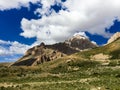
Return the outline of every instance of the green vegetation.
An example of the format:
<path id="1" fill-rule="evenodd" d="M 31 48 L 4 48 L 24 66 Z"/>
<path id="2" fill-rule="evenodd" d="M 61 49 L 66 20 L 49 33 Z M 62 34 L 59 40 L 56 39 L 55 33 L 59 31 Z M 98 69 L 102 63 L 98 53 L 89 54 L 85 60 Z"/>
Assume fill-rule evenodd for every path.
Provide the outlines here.
<path id="1" fill-rule="evenodd" d="M 64 59 L 54 60 L 56 61 L 47 62 L 38 66 L 30 67 L 12 67 L 0 66 L 0 90 L 89 90 L 93 89 L 100 90 L 119 90 L 120 88 L 119 86 L 120 82 L 120 63 L 119 65 L 120 60 L 114 60 L 110 61 L 108 65 L 102 65 L 102 63 L 97 61 L 88 60 L 84 60 L 76 59 L 66 60 L 66 58 L 62 58 Z"/>
<path id="2" fill-rule="evenodd" d="M 120 39 L 119 39 L 114 42 L 102 47 L 95 48 L 88 51 L 85 51 L 74 54 L 70 56 L 67 56 L 57 60 L 49 61 L 51 62 L 46 62 L 37 66 L 32 66 L 30 67 L 26 66 L 18 67 L 13 66 L 11 67 L 7 67 L 7 65 L 4 65 L 0 64 L 0 90 L 120 90 L 120 86 L 119 88 L 120 82 Z M 104 60 L 93 60 L 92 61 L 91 56 L 101 53 L 105 55 L 111 55 L 110 60 L 102 59 Z"/>
<path id="3" fill-rule="evenodd" d="M 80 52 L 75 54 L 75 56 L 84 58 L 85 59 L 90 59 L 91 58 L 91 54 L 92 55 L 100 54 L 101 53 L 105 55 L 109 55 L 110 57 L 110 59 L 120 59 L 120 39 L 117 40 L 107 45 L 95 48 L 88 51 Z"/>

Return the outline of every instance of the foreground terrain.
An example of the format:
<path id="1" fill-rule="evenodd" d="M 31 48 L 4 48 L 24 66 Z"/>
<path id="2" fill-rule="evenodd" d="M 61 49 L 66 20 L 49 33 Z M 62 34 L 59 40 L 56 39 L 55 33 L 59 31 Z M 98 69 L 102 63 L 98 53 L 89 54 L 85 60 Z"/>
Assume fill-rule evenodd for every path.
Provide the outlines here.
<path id="1" fill-rule="evenodd" d="M 80 60 L 76 58 L 70 59 L 66 58 L 65 58 L 49 62 L 45 62 L 45 63 L 38 66 L 28 67 L 24 66 L 20 67 L 14 67 L 16 66 L 10 67 L 0 65 L 0 90 L 120 90 L 120 86 L 119 88 L 120 82 L 120 61 L 119 59 L 111 60 L 96 61 L 88 60 Z"/>
<path id="2" fill-rule="evenodd" d="M 21 59 L 14 63 L 9 64 L 9 65 L 5 63 L 4 64 L 0 64 L 0 90 L 120 90 L 120 38 L 118 38 L 112 42 L 101 47 L 94 47 L 93 49 L 85 50 L 81 51 L 83 52 L 78 52 L 78 51 L 68 55 L 62 55 L 61 57 L 61 53 L 60 50 L 64 50 L 59 47 L 59 46 L 63 45 L 62 46 L 63 49 L 64 44 L 63 44 L 55 45 L 52 50 L 48 48 L 42 47 L 45 45 L 43 45 L 39 47 L 35 47 L 29 50 L 27 50 L 31 52 L 26 54 L 28 56 L 23 56 Z M 45 59 L 37 57 L 41 55 L 40 53 L 41 49 L 44 55 L 40 57 L 50 56 L 49 60 L 46 61 L 46 57 Z M 69 47 L 65 44 L 66 45 L 65 49 L 65 52 L 73 51 L 74 48 Z M 32 64 L 31 66 L 31 60 L 36 62 L 37 61 L 43 61 L 42 63 Z M 53 50 L 55 50 L 59 48 L 58 52 L 53 54 Z M 67 46 L 68 48 L 67 50 L 66 48 Z M 60 57 L 58 58 L 59 55 Z"/>

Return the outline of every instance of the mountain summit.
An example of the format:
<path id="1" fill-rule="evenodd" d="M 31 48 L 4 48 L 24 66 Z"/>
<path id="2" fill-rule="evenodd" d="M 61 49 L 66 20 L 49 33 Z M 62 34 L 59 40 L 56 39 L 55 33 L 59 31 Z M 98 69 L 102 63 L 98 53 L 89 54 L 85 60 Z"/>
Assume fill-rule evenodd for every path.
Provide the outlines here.
<path id="1" fill-rule="evenodd" d="M 75 35 L 69 39 L 64 42 L 70 45 L 68 46 L 70 46 L 77 49 L 81 50 L 93 48 L 98 46 L 97 45 L 93 43 L 89 40 L 90 39 L 82 35 L 77 34 Z"/>
<path id="2" fill-rule="evenodd" d="M 32 66 L 36 65 L 49 61 L 57 59 L 63 57 L 67 55 L 70 55 L 74 53 L 79 52 L 82 50 L 86 49 L 90 49 L 98 46 L 94 44 L 89 40 L 89 39 L 83 36 L 76 34 L 78 35 L 75 35 L 69 39 L 64 42 L 58 43 L 51 45 L 46 45 L 43 43 L 28 50 L 27 51 L 24 56 L 14 63 L 11 65 L 16 66 L 24 66 L 22 65 L 28 66 Z"/>

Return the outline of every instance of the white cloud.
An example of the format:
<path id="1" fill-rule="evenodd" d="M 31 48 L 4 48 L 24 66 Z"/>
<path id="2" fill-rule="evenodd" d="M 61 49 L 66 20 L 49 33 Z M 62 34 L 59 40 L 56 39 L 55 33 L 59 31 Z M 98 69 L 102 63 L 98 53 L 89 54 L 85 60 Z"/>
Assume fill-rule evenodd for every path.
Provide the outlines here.
<path id="1" fill-rule="evenodd" d="M 13 62 L 19 59 L 22 55 L 12 55 L 8 56 L 0 56 L 0 62 Z"/>
<path id="2" fill-rule="evenodd" d="M 78 32 L 73 35 L 74 36 L 79 35 L 83 36 L 87 38 L 89 38 L 86 34 L 85 32 Z"/>
<path id="3" fill-rule="evenodd" d="M 55 2 L 55 0 L 41 0 L 42 5 L 43 4 L 42 8 L 39 8 L 35 11 L 37 12 L 41 14 L 42 15 L 46 15 L 44 14 L 48 15 L 52 12 L 49 10 L 51 5 L 53 5 Z"/>
<path id="4" fill-rule="evenodd" d="M 33 43 L 35 44 L 30 45 L 22 44 L 16 41 L 13 42 L 9 41 L 0 40 L 0 62 L 12 62 L 17 60 L 24 55 L 27 50 L 32 47 L 36 45 L 38 44 Z"/>
<path id="5" fill-rule="evenodd" d="M 10 44 L 10 41 L 6 41 L 8 42 L 1 40 L 0 41 L 0 45 L 5 44 Z"/>
<path id="6" fill-rule="evenodd" d="M 34 4 L 38 2 L 39 1 L 40 3 L 40 0 L 0 0 L 0 10 L 7 10 L 15 8 L 17 8 L 17 9 L 21 7 L 21 6 L 28 7 L 29 7 L 29 4 L 30 2 Z"/>
<path id="7" fill-rule="evenodd" d="M 59 13 L 56 13 L 52 11 L 50 15 L 49 13 L 47 17 L 45 13 L 49 12 L 50 6 L 55 4 L 54 0 L 48 1 L 50 0 L 42 0 L 43 8 L 41 9 L 39 8 L 37 9 L 40 14 L 41 11 L 42 15 L 42 18 L 35 20 L 34 19 L 30 20 L 23 18 L 21 22 L 21 27 L 23 30 L 24 31 L 20 34 L 23 36 L 27 38 L 37 37 L 37 42 L 44 42 L 49 44 L 61 41 L 63 41 L 74 34 L 77 31 L 86 31 L 92 34 L 98 34 L 103 36 L 107 38 L 108 38 L 112 35 L 109 33 L 105 32 L 105 28 L 109 28 L 112 24 L 113 26 L 113 21 L 115 18 L 116 16 L 119 20 L 120 18 L 120 0 L 104 0 L 106 1 L 100 0 L 67 0 L 65 3 L 59 1 L 61 0 L 56 0 L 56 2 L 61 3 L 62 7 L 66 7 L 68 9 L 66 10 L 60 10 Z M 46 9 L 48 10 L 45 10 Z"/>
<path id="8" fill-rule="evenodd" d="M 15 41 L 13 42 L 0 40 L 0 56 L 4 56 L 15 55 L 23 55 L 24 54 L 26 50 L 28 50 L 31 46 L 19 43 L 20 42 Z"/>
<path id="9" fill-rule="evenodd" d="M 62 5 L 63 2 L 60 0 L 41 0 L 41 4 L 43 5 L 42 8 L 37 8 L 35 12 L 33 13 L 38 14 L 40 15 L 38 16 L 47 15 L 51 15 L 49 14 L 54 13 L 54 10 L 50 8 L 52 7 L 50 6 L 57 4 L 58 5 Z M 63 8 L 65 7 L 63 6 L 62 6 Z"/>

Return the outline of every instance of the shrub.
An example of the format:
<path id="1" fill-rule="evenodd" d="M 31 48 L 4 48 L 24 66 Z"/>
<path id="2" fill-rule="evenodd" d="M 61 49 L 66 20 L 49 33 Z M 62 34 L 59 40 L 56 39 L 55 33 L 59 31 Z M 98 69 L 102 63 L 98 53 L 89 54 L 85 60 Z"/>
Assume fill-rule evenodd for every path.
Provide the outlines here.
<path id="1" fill-rule="evenodd" d="M 117 66 L 118 65 L 118 61 L 114 60 L 113 60 L 109 62 L 108 66 Z"/>
<path id="2" fill-rule="evenodd" d="M 51 72 L 54 73 L 64 73 L 68 71 L 68 65 L 66 64 L 59 64 L 57 67 L 53 68 Z"/>
<path id="3" fill-rule="evenodd" d="M 85 68 L 94 67 L 97 65 L 101 64 L 100 63 L 96 61 L 86 60 L 79 60 L 69 63 L 69 66 L 76 66 Z"/>

